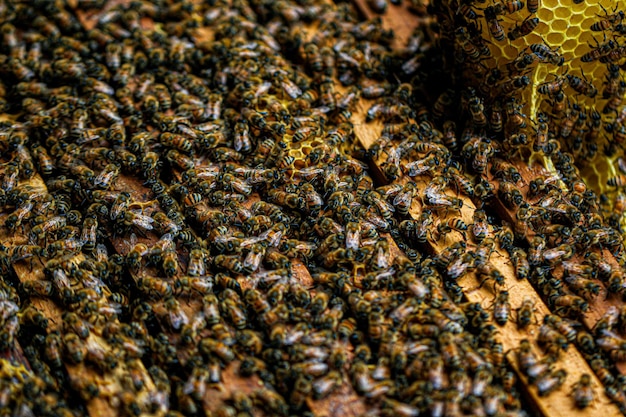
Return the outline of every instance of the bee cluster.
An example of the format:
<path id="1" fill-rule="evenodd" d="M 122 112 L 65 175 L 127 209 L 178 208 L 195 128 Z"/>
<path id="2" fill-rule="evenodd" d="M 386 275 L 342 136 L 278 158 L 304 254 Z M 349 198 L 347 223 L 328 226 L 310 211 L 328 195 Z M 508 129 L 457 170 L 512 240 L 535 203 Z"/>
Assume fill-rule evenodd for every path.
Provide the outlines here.
<path id="1" fill-rule="evenodd" d="M 622 135 L 624 128 L 624 51 L 622 46 L 624 13 L 615 4 L 612 9 L 571 4 L 573 11 L 559 2 L 436 2 L 429 5 L 441 28 L 438 39 L 447 87 L 434 100 L 416 104 L 432 105 L 432 112 L 415 113 L 417 128 L 423 131 L 415 137 L 408 131 L 381 136 L 369 150 L 388 179 L 411 178 L 421 186 L 423 209 L 399 228 L 407 244 L 433 242 L 446 246 L 445 276 L 456 281 L 472 271 L 494 285 L 493 313 L 496 324 L 505 324 L 512 310 L 517 310 L 518 328 L 523 329 L 532 321 L 533 301 L 529 299 L 512 308 L 508 301 L 507 281 L 499 271 L 486 266 L 493 249 L 484 250 L 486 227 L 479 226 L 486 217 L 483 210 L 494 209 L 505 222 L 494 237 L 508 254 L 518 279 L 528 279 L 554 314 L 545 316 L 537 340 L 548 355 L 539 369 L 548 369 L 555 359 L 554 354 L 574 343 L 604 385 L 606 393 L 625 413 L 626 405 L 623 385 L 613 366 L 623 361 L 622 297 L 624 293 L 623 194 L 613 192 L 611 187 L 622 187 L 622 175 L 612 176 L 616 164 L 621 171 Z M 462 200 L 444 192 L 452 186 L 477 206 L 471 226 L 462 218 Z M 575 385 L 578 406 L 589 405 L 588 374 Z M 523 341 L 518 354 L 520 369 L 533 384 L 535 369 L 522 363 L 530 345 Z M 539 396 L 545 387 L 564 382 L 567 375 L 559 370 L 552 372 L 550 383 L 536 383 Z M 451 245 L 444 235 L 452 230 L 460 231 L 463 241 Z M 558 20 L 571 16 L 574 27 L 566 32 Z M 456 208 L 458 216 L 437 215 L 444 209 Z M 420 142 L 426 131 L 430 137 L 426 148 Z M 590 319 L 592 309 L 598 309 L 600 320 Z M 590 185 L 603 195 L 599 199 Z M 602 42 L 589 34 L 602 35 Z M 466 238 L 471 229 L 473 242 Z M 580 43 L 589 39 L 589 46 Z"/>
<path id="2" fill-rule="evenodd" d="M 0 409 L 15 415 L 68 416 L 86 414 L 83 405 L 67 405 L 75 392 L 88 404 L 100 400 L 118 415 L 313 415 L 329 397 L 355 395 L 363 415 L 525 415 L 498 328 L 515 316 L 520 330 L 535 326 L 533 298 L 511 307 L 503 274 L 488 261 L 498 249 L 509 255 L 519 279 L 530 279 L 558 315 L 547 315 L 537 331 L 542 357 L 527 339 L 514 349 L 517 367 L 541 397 L 561 389 L 568 373 L 554 362 L 571 343 L 578 346 L 613 400 L 626 410 L 626 397 L 612 364 L 625 358 L 621 334 L 626 319 L 621 308 L 609 309 L 593 330 L 595 338 L 578 323 L 603 287 L 620 296 L 624 290 L 623 267 L 593 254 L 581 260 L 579 255 L 594 248 L 623 251 L 619 232 L 605 225 L 597 198 L 579 178 L 571 156 L 558 148 L 553 110 L 537 117 L 537 138 L 531 150 L 551 159 L 559 175 L 541 177 L 522 188 L 522 175 L 502 156 L 525 153 L 527 120 L 518 94 L 531 83 L 523 68 L 538 60 L 560 67 L 563 63 L 556 49 L 537 43 L 509 68 L 508 78 L 482 69 L 485 49 L 474 4 L 432 3 L 438 22 L 425 18 L 404 49 L 392 49 L 393 32 L 384 27 L 380 18 L 361 20 L 351 6 L 304 1 L 250 2 L 141 1 L 57 0 L 1 4 L 0 105 L 4 114 L 0 134 L 0 194 L 4 239 L 0 250 L 2 321 L 0 349 L 10 355 L 23 351 L 23 365 L 2 358 Z M 429 103 L 433 82 L 448 79 L 441 69 L 453 63 L 483 71 L 498 99 L 477 88 L 451 88 Z M 363 99 L 375 100 L 364 121 L 385 123 L 379 140 L 367 150 L 360 148 L 352 119 Z M 582 78 L 566 73 L 553 84 L 539 87 L 569 114 L 575 110 L 561 92 L 566 82 L 576 93 L 591 95 Z M 458 280 L 475 271 L 493 294 L 492 308 L 466 299 Z M 584 408 L 595 400 L 590 374 L 573 386 L 575 406 Z M 490 29 L 502 14 L 515 12 L 519 2 L 488 5 L 483 14 Z M 376 160 L 391 183 L 376 187 L 363 160 Z M 531 17 L 508 31 L 511 42 L 523 38 L 539 24 Z M 480 206 L 470 221 L 451 215 L 463 209 L 465 196 Z M 455 235 L 463 238 L 429 258 L 429 245 Z M 621 19 L 609 12 L 598 28 L 621 33 Z M 501 201 L 514 227 L 500 226 L 491 213 Z M 619 56 L 619 45 L 589 59 Z M 411 209 L 419 199 L 425 206 L 417 218 Z M 41 307 L 51 305 L 64 311 L 56 316 Z M 453 87 L 467 76 L 455 69 Z M 426 8 L 413 1 L 414 13 L 426 14 Z M 458 100 L 462 110 L 455 118 L 449 115 Z M 466 196 L 449 194 L 451 186 Z"/>

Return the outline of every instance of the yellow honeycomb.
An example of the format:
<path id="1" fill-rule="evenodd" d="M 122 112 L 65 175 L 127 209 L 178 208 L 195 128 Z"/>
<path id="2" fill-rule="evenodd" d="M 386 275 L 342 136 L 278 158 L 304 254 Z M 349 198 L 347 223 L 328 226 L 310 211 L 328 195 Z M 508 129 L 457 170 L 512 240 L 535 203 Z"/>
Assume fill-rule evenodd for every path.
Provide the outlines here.
<path id="1" fill-rule="evenodd" d="M 585 1 L 575 4 L 573 0 L 541 0 L 537 14 L 530 15 L 526 4 L 520 11 L 498 17 L 501 25 L 507 35 L 514 27 L 524 24 L 525 19 L 535 17 L 539 18 L 539 23 L 532 32 L 513 41 L 506 38 L 502 41 L 498 41 L 491 36 L 488 25 L 483 25 L 483 37 L 490 40 L 491 58 L 485 63 L 489 68 L 504 68 L 517 57 L 532 44 L 543 43 L 562 54 L 565 60 L 564 64 L 560 67 L 544 62 L 537 62 L 526 75 L 530 78 L 532 85 L 521 92 L 521 100 L 524 105 L 524 113 L 534 122 L 538 110 L 545 111 L 549 108 L 545 97 L 538 93 L 537 87 L 543 83 L 567 75 L 575 76 L 592 83 L 599 93 L 593 98 L 578 93 L 565 83 L 563 89 L 569 103 L 576 103 L 589 114 L 594 109 L 602 115 L 603 123 L 612 123 L 615 118 L 615 113 L 602 114 L 602 110 L 608 100 L 602 98 L 602 91 L 607 71 L 607 65 L 597 60 L 590 62 L 581 62 L 581 57 L 595 48 L 611 39 L 613 35 L 591 30 L 591 26 L 607 15 L 616 13 L 615 7 L 620 3 L 611 0 L 593 1 Z M 577 158 L 587 184 L 601 192 L 609 191 L 606 183 L 609 178 L 616 175 L 615 161 L 622 153 L 621 149 L 610 157 L 605 156 L 604 149 L 612 139 L 603 129 L 600 134 L 597 153 L 592 157 Z M 530 138 L 534 134 L 533 123 L 529 123 L 527 134 Z M 550 169 L 551 163 L 542 157 L 536 156 Z M 502 0 L 502 4 L 509 4 L 511 1 Z"/>

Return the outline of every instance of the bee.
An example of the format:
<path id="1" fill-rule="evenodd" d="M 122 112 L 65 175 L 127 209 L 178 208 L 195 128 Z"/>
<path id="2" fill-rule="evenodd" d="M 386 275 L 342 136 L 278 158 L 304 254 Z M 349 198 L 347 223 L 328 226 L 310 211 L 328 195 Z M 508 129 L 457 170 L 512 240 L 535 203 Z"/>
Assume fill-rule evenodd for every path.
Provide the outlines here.
<path id="1" fill-rule="evenodd" d="M 618 44 L 612 40 L 607 42 L 603 44 L 599 44 L 596 39 L 596 46 L 598 47 L 593 48 L 588 52 L 584 54 L 581 58 L 581 62 L 590 62 L 602 59 L 606 62 L 608 57 L 604 57 L 612 52 L 618 48 Z M 607 60 L 610 61 L 610 59 Z"/>
<path id="2" fill-rule="evenodd" d="M 517 325 L 519 329 L 524 329 L 530 325 L 533 317 L 535 301 L 529 297 L 525 297 L 520 306 L 516 309 L 517 317 Z"/>
<path id="3" fill-rule="evenodd" d="M 571 395 L 573 396 L 574 402 L 577 408 L 583 409 L 589 406 L 595 399 L 595 394 L 592 385 L 592 380 L 590 375 L 586 373 L 583 373 L 578 381 L 572 386 L 572 390 Z"/>
<path id="4" fill-rule="evenodd" d="M 70 168 L 70 172 L 77 177 L 80 183 L 85 187 L 90 188 L 94 182 L 96 176 L 93 170 L 84 165 L 74 165 Z"/>
<path id="5" fill-rule="evenodd" d="M 171 165 L 175 166 L 185 171 L 195 168 L 195 163 L 193 159 L 189 156 L 182 153 L 175 149 L 170 149 L 165 156 Z M 155 174 L 149 167 L 149 172 L 150 176 L 155 176 Z M 158 167 L 158 156 L 154 162 Z M 147 153 L 145 158 L 144 156 L 144 163 L 146 162 L 146 158 L 148 155 Z M 146 171 L 144 168 L 144 174 Z"/>
<path id="6" fill-rule="evenodd" d="M 39 172 L 44 176 L 50 176 L 53 172 L 55 170 L 55 166 L 53 161 L 44 147 L 40 146 L 31 146 L 31 151 L 38 163 Z"/>
<path id="7" fill-rule="evenodd" d="M 267 249 L 267 246 L 265 242 L 258 242 L 251 245 L 250 250 L 243 261 L 244 271 L 247 273 L 252 273 L 258 269 Z"/>
<path id="8" fill-rule="evenodd" d="M 537 13 L 540 7 L 540 0 L 527 0 L 527 9 L 531 14 L 536 13 Z"/>
<path id="9" fill-rule="evenodd" d="M 498 41 L 502 42 L 506 38 L 505 34 L 504 29 L 500 23 L 502 21 L 498 19 L 497 9 L 493 6 L 488 6 L 484 11 L 484 15 L 487 22 L 489 31 L 492 37 Z"/>
<path id="10" fill-rule="evenodd" d="M 516 277 L 519 279 L 524 279 L 528 278 L 530 270 L 530 265 L 528 261 L 526 251 L 516 247 L 510 250 L 510 254 L 511 260 L 515 269 Z"/>
<path id="11" fill-rule="evenodd" d="M 162 267 L 164 272 L 166 276 L 170 278 L 176 275 L 178 271 L 178 256 L 176 252 L 172 251 L 167 251 L 163 256 Z"/>
<path id="12" fill-rule="evenodd" d="M 484 108 L 481 98 L 474 96 L 470 98 L 468 103 L 469 109 L 474 125 L 478 128 L 484 128 L 487 124 L 487 118 L 485 114 Z"/>
<path id="13" fill-rule="evenodd" d="M 63 336 L 63 341 L 66 353 L 65 357 L 69 362 L 73 364 L 77 364 L 83 362 L 86 352 L 86 348 L 84 344 L 78 336 L 74 333 L 65 333 Z"/>
<path id="14" fill-rule="evenodd" d="M 490 265 L 485 263 L 478 267 L 479 269 L 480 275 L 484 277 L 479 286 L 480 289 L 487 281 L 493 281 L 494 285 L 493 289 L 495 292 L 496 286 L 500 287 L 504 287 L 504 277 L 500 271 Z"/>
<path id="15" fill-rule="evenodd" d="M 508 291 L 500 291 L 497 295 L 494 304 L 493 308 L 493 312 L 494 320 L 498 325 L 503 326 L 508 322 L 511 310 L 511 305 L 509 301 L 509 295 Z"/>
<path id="16" fill-rule="evenodd" d="M 537 390 L 539 396 L 546 396 L 558 389 L 563 385 L 567 376 L 567 372 L 562 369 L 549 373 L 539 378 L 535 383 Z"/>
<path id="17" fill-rule="evenodd" d="M 205 276 L 207 272 L 206 265 L 206 254 L 202 249 L 196 248 L 190 251 L 189 260 L 187 267 L 187 274 L 190 276 Z"/>
<path id="18" fill-rule="evenodd" d="M 235 151 L 245 154 L 250 153 L 252 149 L 252 144 L 249 131 L 249 127 L 248 123 L 244 118 L 235 124 L 233 134 L 234 132 L 233 142 Z"/>
<path id="19" fill-rule="evenodd" d="M 558 66 L 562 66 L 564 62 L 564 57 L 556 52 L 559 50 L 554 50 L 550 48 L 544 44 L 530 44 L 530 50 L 543 62 L 548 62 L 554 65 Z"/>
<path id="20" fill-rule="evenodd" d="M 605 85 L 602 94 L 603 98 L 607 99 L 614 96 L 618 95 L 619 90 L 624 80 L 620 80 L 620 68 L 615 64 L 608 64 L 606 79 L 603 84 Z"/>
<path id="21" fill-rule="evenodd" d="M 517 361 L 520 368 L 524 374 L 528 375 L 528 371 L 539 363 L 539 361 L 535 355 L 532 350 L 531 343 L 526 339 L 522 339 L 516 353 Z"/>
<path id="22" fill-rule="evenodd" d="M 47 329 L 48 325 L 48 319 L 44 316 L 42 312 L 32 305 L 27 307 L 18 313 L 19 322 L 21 326 L 27 326 L 31 325 L 43 330 Z"/>
<path id="23" fill-rule="evenodd" d="M 611 385 L 615 383 L 615 378 L 609 369 L 605 359 L 596 355 L 589 363 L 590 366 L 602 384 L 607 386 Z M 595 352 L 597 348 L 593 342 L 593 336 L 586 332 L 580 331 L 578 339 L 580 340 L 580 335 L 585 335 L 593 346 L 593 352 Z"/>
<path id="24" fill-rule="evenodd" d="M 244 290 L 244 299 L 246 303 L 254 312 L 259 317 L 263 315 L 268 312 L 271 308 L 270 304 L 262 294 L 258 291 L 254 289 L 248 289 Z"/>
<path id="25" fill-rule="evenodd" d="M 542 252 L 542 256 L 543 260 L 547 262 L 551 265 L 554 265 L 560 263 L 569 259 L 574 255 L 574 248 L 566 244 L 563 244 L 550 249 L 546 249 Z"/>
<path id="26" fill-rule="evenodd" d="M 267 388 L 262 388 L 253 392 L 252 396 L 253 396 L 255 403 L 259 404 L 264 409 L 279 416 L 287 416 L 289 408 L 283 397 L 275 391 Z"/>
<path id="27" fill-rule="evenodd" d="M 246 327 L 247 323 L 247 317 L 242 305 L 241 307 L 236 301 L 226 299 L 220 303 L 220 308 L 224 313 L 230 320 L 236 328 L 241 330 Z"/>
<path id="28" fill-rule="evenodd" d="M 60 336 L 57 331 L 53 333 L 50 333 L 46 336 L 44 346 L 44 351 L 43 351 L 45 360 L 54 368 L 61 368 L 62 364 L 62 341 Z"/>
<path id="29" fill-rule="evenodd" d="M 193 154 L 193 143 L 185 137 L 181 135 L 174 134 L 169 132 L 165 132 L 160 134 L 159 139 L 160 143 L 165 146 L 176 149 L 184 153 L 189 154 Z"/>
<path id="30" fill-rule="evenodd" d="M 580 315 L 589 310 L 589 305 L 587 301 L 580 297 L 572 295 L 560 295 L 558 291 L 556 291 L 552 294 L 549 294 L 549 299 L 556 307 L 555 311 L 565 313 L 569 313 L 575 315 Z"/>
<path id="31" fill-rule="evenodd" d="M 299 194 L 291 193 L 277 189 L 271 189 L 268 193 L 268 200 L 280 206 L 286 207 L 290 209 L 300 209 L 305 207 L 305 201 Z"/>
<path id="32" fill-rule="evenodd" d="M 626 411 L 626 394 L 620 389 L 613 385 L 605 387 L 605 391 L 607 395 L 611 400 L 611 401 L 617 405 L 621 412 Z"/>
<path id="33" fill-rule="evenodd" d="M 507 36 L 510 41 L 514 41 L 523 37 L 529 34 L 538 26 L 539 22 L 539 18 L 535 17 L 531 19 L 529 15 L 521 24 L 522 25 L 517 25 L 512 29 L 508 32 Z"/>
<path id="34" fill-rule="evenodd" d="M 304 57 L 307 64 L 307 68 L 309 68 L 314 72 L 321 72 L 324 68 L 324 63 L 318 46 L 313 42 L 309 42 L 304 45 Z"/>
<path id="35" fill-rule="evenodd" d="M 601 290 L 601 286 L 597 283 L 590 279 L 581 276 L 577 276 L 572 274 L 568 274 L 564 279 L 566 283 L 567 282 L 570 289 L 577 294 L 587 299 L 591 299 L 597 296 Z"/>
<path id="36" fill-rule="evenodd" d="M 220 314 L 217 297 L 213 293 L 209 293 L 204 296 L 202 300 L 202 308 L 203 316 L 205 321 L 208 326 L 212 326 L 220 322 L 221 317 Z"/>
<path id="37" fill-rule="evenodd" d="M 94 217 L 86 217 L 83 223 L 80 240 L 83 244 L 83 250 L 90 252 L 94 250 L 96 246 L 98 223 L 97 219 Z"/>
<path id="38" fill-rule="evenodd" d="M 283 240 L 279 246 L 278 250 L 285 255 L 290 258 L 300 258 L 307 259 L 312 257 L 314 252 L 317 247 L 313 243 L 301 241 L 293 239 L 287 239 Z"/>
<path id="39" fill-rule="evenodd" d="M 506 206 L 511 209 L 515 209 L 519 207 L 523 202 L 524 198 L 520 190 L 513 183 L 506 181 L 502 181 L 499 185 L 498 194 Z"/>
<path id="40" fill-rule="evenodd" d="M 137 280 L 137 286 L 140 291 L 147 295 L 156 299 L 162 299 L 167 298 L 172 296 L 174 292 L 172 286 L 165 281 L 164 280 L 150 277 L 142 277 Z"/>
<path id="41" fill-rule="evenodd" d="M 488 6 L 493 8 L 495 13 L 498 15 L 507 14 L 511 14 L 521 10 L 524 8 L 524 2 L 517 0 L 509 0 L 502 2 L 502 1 L 497 3 L 493 6 Z"/>
<path id="42" fill-rule="evenodd" d="M 181 307 L 179 302 L 173 297 L 168 297 L 164 302 L 164 306 L 166 313 L 166 317 L 168 324 L 173 330 L 177 331 L 181 330 L 181 328 L 189 323 L 189 319 L 188 317 Z"/>
<path id="43" fill-rule="evenodd" d="M 569 343 L 574 342 L 577 334 L 577 330 L 571 321 L 559 317 L 555 315 L 546 315 L 544 318 L 544 324 L 547 324 L 553 327 L 566 338 Z"/>
<path id="44" fill-rule="evenodd" d="M 465 233 L 468 229 L 468 225 L 459 218 L 452 218 L 444 222 L 440 222 L 437 226 L 437 231 L 439 235 L 445 235 L 451 231 L 451 230 L 455 230 L 462 234 L 465 239 L 466 235 Z"/>
<path id="45" fill-rule="evenodd" d="M 121 45 L 115 43 L 111 43 L 106 46 L 105 51 L 105 60 L 106 64 L 111 70 L 115 70 L 119 68 L 121 64 L 121 55 L 122 49 Z"/>
<path id="46" fill-rule="evenodd" d="M 148 230 L 152 230 L 153 228 L 154 219 L 150 217 L 131 210 L 127 210 L 122 215 L 121 222 L 123 226 L 127 227 L 134 226 L 140 229 Z"/>
<path id="47" fill-rule="evenodd" d="M 335 370 L 331 370 L 327 375 L 319 377 L 312 382 L 312 386 L 313 396 L 316 399 L 321 399 L 326 397 L 330 394 L 336 389 L 340 386 L 343 380 L 341 374 Z"/>
<path id="48" fill-rule="evenodd" d="M 560 77 L 556 76 L 554 80 L 540 84 L 537 90 L 539 94 L 550 95 L 554 96 L 561 93 L 561 89 L 565 83 L 566 77 Z M 564 103 L 564 99 L 562 102 Z"/>
<path id="49" fill-rule="evenodd" d="M 616 13 L 609 15 L 602 5 L 599 6 L 605 11 L 605 16 L 599 21 L 593 23 L 589 28 L 593 31 L 603 31 L 608 30 L 621 23 L 624 19 L 625 14 L 621 10 Z"/>
<path id="50" fill-rule="evenodd" d="M 481 51 L 475 44 L 472 40 L 468 31 L 467 27 L 459 27 L 455 32 L 455 43 L 462 49 L 464 56 L 468 58 L 472 62 L 476 62 L 480 59 Z"/>
<path id="51" fill-rule="evenodd" d="M 508 79 L 501 83 L 499 87 L 502 94 L 509 94 L 518 89 L 521 89 L 525 87 L 530 84 L 530 79 L 526 75 L 522 76 L 515 76 Z"/>
<path id="52" fill-rule="evenodd" d="M 34 206 L 34 204 L 31 200 L 27 200 L 26 202 L 21 205 L 6 218 L 5 223 L 5 227 L 12 231 L 16 230 L 22 223 L 25 220 L 29 217 Z"/>
<path id="53" fill-rule="evenodd" d="M 610 177 L 608 181 L 606 183 L 612 187 L 626 187 L 626 175 L 624 174 L 620 174 L 613 177 Z"/>
<path id="54" fill-rule="evenodd" d="M 583 94 L 590 98 L 594 98 L 597 94 L 597 89 L 593 85 L 590 81 L 589 83 L 583 73 L 583 78 L 578 77 L 570 74 L 567 74 L 566 76 L 569 86 L 573 88 L 578 94 Z"/>
<path id="55" fill-rule="evenodd" d="M 119 175 L 119 171 L 120 169 L 118 165 L 114 164 L 109 164 L 99 173 L 93 181 L 95 186 L 104 189 L 108 189 L 117 179 Z"/>

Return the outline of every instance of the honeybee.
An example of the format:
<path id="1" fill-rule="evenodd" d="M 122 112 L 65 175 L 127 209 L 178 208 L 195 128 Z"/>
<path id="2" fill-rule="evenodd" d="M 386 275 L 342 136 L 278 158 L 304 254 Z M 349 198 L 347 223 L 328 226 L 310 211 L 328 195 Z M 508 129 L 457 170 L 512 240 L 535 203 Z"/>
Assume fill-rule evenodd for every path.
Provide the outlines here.
<path id="1" fill-rule="evenodd" d="M 561 313 L 577 315 L 581 315 L 589 309 L 589 305 L 587 301 L 580 297 L 572 295 L 563 295 L 556 291 L 549 295 L 549 299 L 556 307 L 556 311 Z"/>
<path id="2" fill-rule="evenodd" d="M 110 164 L 106 166 L 94 180 L 94 185 L 103 189 L 108 189 L 115 182 L 118 177 L 119 173 L 119 166 L 115 164 Z"/>
<path id="3" fill-rule="evenodd" d="M 230 320 L 237 329 L 243 329 L 247 324 L 247 317 L 243 308 L 240 304 L 232 300 L 227 299 L 220 303 L 220 308 L 223 312 Z"/>
<path id="4" fill-rule="evenodd" d="M 163 256 L 162 261 L 162 267 L 164 272 L 166 276 L 170 278 L 176 275 L 178 271 L 179 266 L 178 265 L 178 254 L 174 251 L 166 251 Z"/>
<path id="5" fill-rule="evenodd" d="M 559 48 L 558 47 L 555 51 L 544 44 L 531 44 L 530 47 L 531 50 L 538 58 L 544 62 L 548 62 L 554 65 L 559 66 L 563 65 L 564 61 L 564 57 L 557 52 Z"/>
<path id="6" fill-rule="evenodd" d="M 62 341 L 60 336 L 57 332 L 47 334 L 45 339 L 44 350 L 44 357 L 48 363 L 52 366 L 56 368 L 61 368 L 62 364 Z"/>
<path id="7" fill-rule="evenodd" d="M 22 224 L 22 222 L 28 218 L 31 214 L 34 204 L 32 200 L 27 200 L 8 216 L 5 221 L 5 226 L 12 231 Z"/>
<path id="8" fill-rule="evenodd" d="M 522 25 L 517 25 L 512 29 L 508 32 L 507 37 L 508 35 L 509 40 L 514 41 L 525 36 L 529 34 L 538 26 L 539 22 L 539 18 L 535 17 L 531 19 L 529 15 L 521 24 Z"/>
<path id="9" fill-rule="evenodd" d="M 539 396 L 545 396 L 560 388 L 563 384 L 567 376 L 567 372 L 562 369 L 557 370 L 557 371 L 544 375 L 538 379 L 535 383 L 537 390 Z"/>
<path id="10" fill-rule="evenodd" d="M 63 341 L 66 353 L 65 358 L 71 363 L 76 364 L 80 363 L 84 360 L 86 352 L 86 348 L 84 344 L 78 336 L 74 333 L 70 333 L 63 334 Z"/>
<path id="11" fill-rule="evenodd" d="M 589 406 L 595 399 L 595 393 L 592 386 L 592 380 L 590 375 L 584 372 L 580 377 L 579 381 L 574 384 L 573 383 L 571 395 L 573 396 L 574 402 L 577 408 L 583 409 Z"/>
<path id="12" fill-rule="evenodd" d="M 188 139 L 184 136 L 168 132 L 164 132 L 159 135 L 159 140 L 162 145 L 176 149 L 187 154 L 193 154 L 193 145 L 192 141 Z"/>
<path id="13" fill-rule="evenodd" d="M 151 277 L 142 277 L 137 280 L 137 288 L 142 292 L 147 295 L 156 299 L 160 299 L 167 298 L 172 296 L 174 292 L 172 286 L 165 281 L 164 280 Z"/>
<path id="14" fill-rule="evenodd" d="M 570 245 L 564 244 L 556 247 L 544 250 L 541 255 L 544 261 L 548 262 L 549 264 L 554 265 L 560 263 L 569 259 L 574 255 L 574 250 Z"/>
<path id="15" fill-rule="evenodd" d="M 621 23 L 624 19 L 624 12 L 620 10 L 613 14 L 609 14 L 601 4 L 600 6 L 605 13 L 605 16 L 599 21 L 593 23 L 589 28 L 593 31 L 603 31 L 608 30 L 617 25 Z M 615 8 L 614 12 L 617 10 Z"/>
<path id="16" fill-rule="evenodd" d="M 509 295 L 508 291 L 501 290 L 497 295 L 494 303 L 493 310 L 493 314 L 494 320 L 498 325 L 503 326 L 508 322 L 511 310 L 511 305 L 509 301 Z"/>
<path id="17" fill-rule="evenodd" d="M 262 388 L 253 392 L 253 397 L 262 407 L 270 412 L 280 416 L 284 416 L 288 415 L 289 408 L 283 397 L 275 391 L 267 388 Z"/>
<path id="18" fill-rule="evenodd" d="M 189 156 L 182 153 L 175 149 L 170 149 L 166 154 L 166 159 L 173 165 L 178 167 L 183 170 L 189 170 L 195 167 L 194 159 Z M 158 156 L 156 162 L 155 160 L 155 164 L 158 163 Z M 147 160 L 144 156 L 144 162 Z"/>
<path id="19" fill-rule="evenodd" d="M 83 250 L 90 252 L 94 250 L 96 245 L 97 238 L 98 222 L 95 217 L 86 217 L 83 223 L 80 240 L 83 244 Z"/>
<path id="20" fill-rule="evenodd" d="M 622 412 L 626 410 L 626 394 L 620 389 L 613 385 L 606 387 L 605 391 L 607 395 L 613 403 L 615 403 Z"/>
<path id="21" fill-rule="evenodd" d="M 247 273 L 252 273 L 258 269 L 265 254 L 267 247 L 266 242 L 257 242 L 250 247 L 250 250 L 246 256 L 243 262 L 244 271 Z"/>
<path id="22" fill-rule="evenodd" d="M 573 88 L 577 93 L 585 95 L 593 99 L 597 94 L 598 90 L 594 87 L 592 83 L 589 82 L 584 75 L 584 73 L 582 78 L 569 74 L 566 75 L 569 86 Z"/>
<path id="23" fill-rule="evenodd" d="M 233 131 L 234 135 L 233 140 L 233 145 L 235 150 L 244 154 L 251 152 L 252 148 L 252 142 L 250 136 L 249 130 L 249 126 L 247 120 L 242 119 L 236 123 Z"/>
<path id="24" fill-rule="evenodd" d="M 181 329 L 185 325 L 189 324 L 189 319 L 188 317 L 181 307 L 179 302 L 173 297 L 168 297 L 164 302 L 164 306 L 167 314 L 166 316 L 169 326 L 173 329 L 177 331 Z"/>
<path id="25" fill-rule="evenodd" d="M 187 268 L 187 274 L 190 276 L 205 276 L 207 271 L 205 261 L 206 263 L 206 255 L 203 249 L 195 248 L 190 251 L 189 260 Z"/>
<path id="26" fill-rule="evenodd" d="M 300 209 L 305 207 L 305 201 L 299 194 L 291 193 L 276 189 L 273 189 L 268 192 L 268 199 L 276 204 L 292 209 Z"/>

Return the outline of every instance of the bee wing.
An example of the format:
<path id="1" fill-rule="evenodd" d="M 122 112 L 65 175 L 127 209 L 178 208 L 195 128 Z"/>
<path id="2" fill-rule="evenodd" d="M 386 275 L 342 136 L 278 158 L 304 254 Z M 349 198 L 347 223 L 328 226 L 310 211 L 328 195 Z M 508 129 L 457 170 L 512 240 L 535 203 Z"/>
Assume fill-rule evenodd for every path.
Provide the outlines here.
<path id="1" fill-rule="evenodd" d="M 234 189 L 238 192 L 245 195 L 250 195 L 252 192 L 252 186 L 249 184 L 245 182 L 238 180 L 232 182 L 232 184 Z"/>
<path id="2" fill-rule="evenodd" d="M 96 259 L 100 262 L 106 261 L 108 258 L 108 251 L 105 245 L 101 243 L 100 243 L 96 245 Z"/>
<path id="3" fill-rule="evenodd" d="M 265 253 L 261 252 L 250 251 L 244 260 L 243 264 L 246 268 L 247 267 L 253 271 L 257 270 L 260 264 L 264 254 Z"/>
<path id="4" fill-rule="evenodd" d="M 152 217 L 142 214 L 137 210 L 133 210 L 134 218 L 133 216 L 132 223 L 136 226 L 142 228 L 146 230 L 151 230 L 153 229 L 152 222 L 153 224 L 154 220 Z"/>
<path id="5" fill-rule="evenodd" d="M 360 242 L 360 234 L 358 230 L 359 229 L 355 230 L 346 230 L 346 248 L 355 250 L 359 248 Z"/>
<path id="6" fill-rule="evenodd" d="M 412 194 L 410 191 L 406 191 L 398 194 L 393 198 L 392 203 L 394 206 L 403 205 L 410 206 L 410 205 L 412 201 Z"/>

